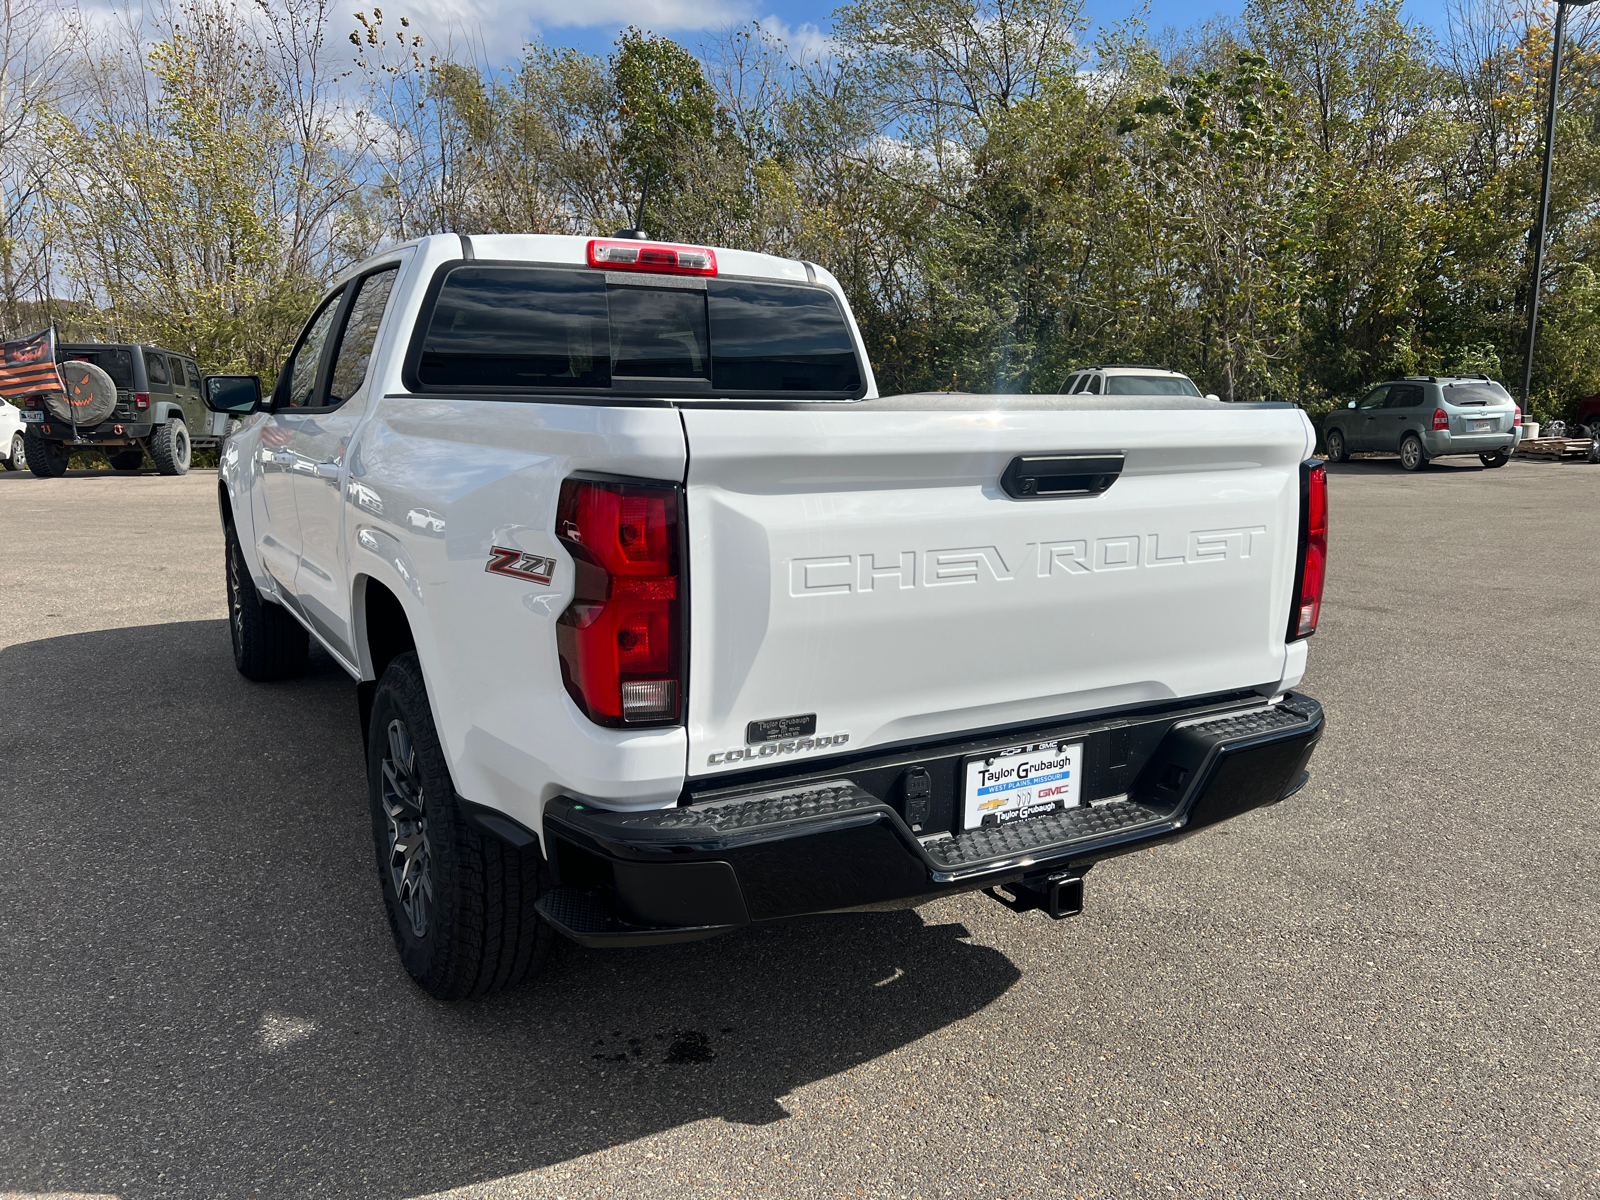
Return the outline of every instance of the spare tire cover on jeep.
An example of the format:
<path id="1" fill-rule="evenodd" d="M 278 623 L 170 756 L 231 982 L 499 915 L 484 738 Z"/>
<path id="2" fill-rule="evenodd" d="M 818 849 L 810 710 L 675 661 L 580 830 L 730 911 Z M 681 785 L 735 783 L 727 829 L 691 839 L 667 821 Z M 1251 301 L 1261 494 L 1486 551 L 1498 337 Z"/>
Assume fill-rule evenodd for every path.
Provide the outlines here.
<path id="1" fill-rule="evenodd" d="M 113 415 L 117 398 L 116 386 L 109 375 L 97 365 L 81 361 L 70 361 L 60 364 L 60 371 L 66 389 L 65 394 L 51 392 L 45 396 L 46 409 L 53 419 L 82 426 L 96 425 Z"/>

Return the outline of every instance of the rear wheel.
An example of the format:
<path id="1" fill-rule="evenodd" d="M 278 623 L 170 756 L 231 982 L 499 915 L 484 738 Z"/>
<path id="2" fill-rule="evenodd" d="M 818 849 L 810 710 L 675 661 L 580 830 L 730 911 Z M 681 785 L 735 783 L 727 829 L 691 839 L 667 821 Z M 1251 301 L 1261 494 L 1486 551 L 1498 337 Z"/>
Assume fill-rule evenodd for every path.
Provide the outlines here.
<path id="1" fill-rule="evenodd" d="M 151 456 L 161 474 L 175 476 L 187 474 L 191 457 L 191 448 L 186 426 L 181 419 L 174 417 L 159 425 L 151 435 L 149 444 Z"/>
<path id="2" fill-rule="evenodd" d="M 1329 461 L 1335 463 L 1342 463 L 1348 461 L 1348 453 L 1344 437 L 1341 431 L 1337 429 L 1329 429 L 1326 434 L 1326 443 Z"/>
<path id="3" fill-rule="evenodd" d="M 227 530 L 225 543 L 227 592 L 230 630 L 236 667 L 241 674 L 254 681 L 272 681 L 300 676 L 306 668 L 310 635 L 280 606 L 262 599 L 251 577 L 236 537 L 231 528 Z"/>
<path id="4" fill-rule="evenodd" d="M 467 823 L 455 796 L 416 655 L 405 652 L 388 665 L 373 697 L 368 753 L 369 792 L 378 873 L 394 941 L 406 970 L 423 989 L 442 1001 L 478 997 L 519 982 L 537 972 L 550 953 L 554 934 L 533 907 L 546 883 L 544 862 L 536 846 L 520 851 Z"/>
<path id="5" fill-rule="evenodd" d="M 28 467 L 35 476 L 42 478 L 59 478 L 66 473 L 71 452 L 64 444 L 48 440 L 30 430 L 25 437 L 25 456 Z"/>
<path id="6" fill-rule="evenodd" d="M 14 434 L 11 442 L 9 454 L 6 461 L 10 471 L 21 472 L 27 468 L 25 441 L 23 433 L 19 431 Z"/>
<path id="7" fill-rule="evenodd" d="M 108 456 L 110 464 L 114 470 L 125 472 L 136 472 L 142 468 L 144 460 L 144 454 L 141 448 L 119 452 Z"/>
<path id="8" fill-rule="evenodd" d="M 1408 434 L 1402 441 L 1400 448 L 1400 461 L 1403 468 L 1409 472 L 1417 472 L 1427 467 L 1429 461 L 1420 439 L 1415 434 Z"/>
<path id="9" fill-rule="evenodd" d="M 1509 450 L 1502 450 L 1491 454 L 1479 454 L 1480 460 L 1485 467 L 1490 468 L 1503 467 L 1509 460 L 1511 455 Z"/>

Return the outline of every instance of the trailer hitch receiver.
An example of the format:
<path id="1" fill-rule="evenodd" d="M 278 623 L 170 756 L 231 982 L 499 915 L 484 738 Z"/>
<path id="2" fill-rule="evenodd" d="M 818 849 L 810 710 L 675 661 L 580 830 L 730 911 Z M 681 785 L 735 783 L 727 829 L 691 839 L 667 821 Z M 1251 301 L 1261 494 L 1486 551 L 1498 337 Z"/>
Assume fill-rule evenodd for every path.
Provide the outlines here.
<path id="1" fill-rule="evenodd" d="M 1069 869 L 1035 879 L 1029 879 L 984 889 L 987 894 L 1015 912 L 1025 912 L 1040 909 L 1056 920 L 1081 914 L 1084 901 L 1084 870 Z"/>

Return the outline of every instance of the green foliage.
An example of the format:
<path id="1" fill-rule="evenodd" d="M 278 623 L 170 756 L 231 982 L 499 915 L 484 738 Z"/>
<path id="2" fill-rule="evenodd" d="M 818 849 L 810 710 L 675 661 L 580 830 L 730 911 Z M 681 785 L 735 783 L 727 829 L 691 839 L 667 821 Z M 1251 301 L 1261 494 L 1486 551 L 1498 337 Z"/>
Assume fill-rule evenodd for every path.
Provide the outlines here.
<path id="1" fill-rule="evenodd" d="M 1291 398 L 1318 415 L 1396 373 L 1481 372 L 1520 387 L 1531 223 L 1550 39 L 1547 13 L 1465 8 L 1442 43 L 1403 19 L 1400 0 L 1249 0 L 1244 16 L 1157 45 L 1132 21 L 1088 41 L 1080 0 L 854 0 L 837 11 L 827 55 L 807 57 L 751 24 L 698 49 L 630 27 L 608 57 L 534 44 L 502 71 L 430 52 L 406 20 L 357 12 L 350 71 L 330 70 L 329 7 L 317 0 L 256 0 L 248 20 L 229 0 L 192 0 L 154 13 L 137 47 L 85 46 L 71 88 L 47 109 L 52 156 L 43 194 L 55 280 L 72 282 L 71 297 L 6 298 L 13 321 L 49 312 L 79 333 L 148 338 L 198 353 L 207 366 L 272 372 L 327 277 L 384 244 L 437 231 L 603 233 L 639 223 L 654 236 L 800 256 L 833 271 L 853 303 L 882 390 L 1050 391 L 1085 361 L 1151 361 L 1190 371 L 1204 388 L 1235 399 Z M 1566 54 L 1534 412 L 1556 416 L 1600 386 L 1600 52 L 1580 35 Z"/>

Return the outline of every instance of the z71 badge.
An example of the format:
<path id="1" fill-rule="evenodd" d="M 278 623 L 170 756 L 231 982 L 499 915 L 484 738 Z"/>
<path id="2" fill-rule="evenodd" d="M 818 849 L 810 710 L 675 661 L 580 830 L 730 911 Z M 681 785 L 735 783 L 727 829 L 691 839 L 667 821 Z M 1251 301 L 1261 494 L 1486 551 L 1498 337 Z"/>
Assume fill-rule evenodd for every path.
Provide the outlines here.
<path id="1" fill-rule="evenodd" d="M 487 572 L 547 585 L 551 583 L 556 564 L 553 558 L 529 554 L 519 550 L 494 546 L 485 568 Z"/>

